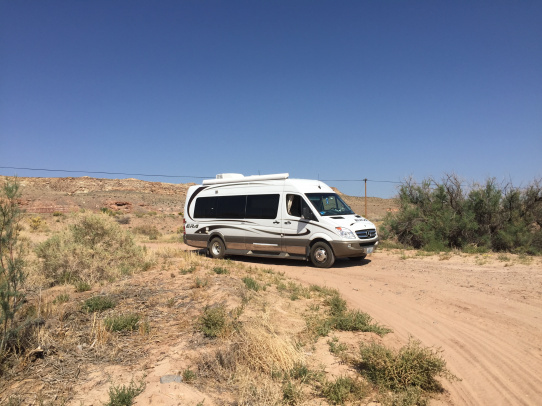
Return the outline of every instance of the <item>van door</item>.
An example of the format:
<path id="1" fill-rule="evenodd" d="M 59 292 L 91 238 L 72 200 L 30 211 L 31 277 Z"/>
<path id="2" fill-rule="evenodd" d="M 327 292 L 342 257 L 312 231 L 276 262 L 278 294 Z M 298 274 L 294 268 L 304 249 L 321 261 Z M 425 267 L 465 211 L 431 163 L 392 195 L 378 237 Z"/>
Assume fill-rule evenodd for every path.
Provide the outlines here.
<path id="1" fill-rule="evenodd" d="M 248 195 L 247 198 L 245 218 L 245 243 L 246 249 L 254 253 L 279 254 L 281 251 L 281 222 L 279 209 L 280 205 L 280 193 L 272 193 L 266 194 Z"/>
<path id="2" fill-rule="evenodd" d="M 311 208 L 302 195 L 294 193 L 286 193 L 282 209 L 282 251 L 294 255 L 306 255 L 310 240 L 310 237 L 313 231 L 309 221 L 303 217 L 303 211 L 308 208 L 312 213 Z"/>

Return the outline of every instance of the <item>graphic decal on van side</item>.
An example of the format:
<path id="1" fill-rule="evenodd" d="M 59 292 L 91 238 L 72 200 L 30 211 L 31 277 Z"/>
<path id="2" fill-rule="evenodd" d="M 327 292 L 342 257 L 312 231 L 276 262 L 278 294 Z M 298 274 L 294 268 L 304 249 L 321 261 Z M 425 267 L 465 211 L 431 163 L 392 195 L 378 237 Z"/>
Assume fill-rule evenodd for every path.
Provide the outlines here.
<path id="1" fill-rule="evenodd" d="M 207 186 L 201 186 L 193 193 L 186 205 L 187 211 L 190 208 L 192 203 L 199 193 L 208 188 Z M 192 221 L 196 221 L 190 216 L 189 212 L 186 212 L 185 215 L 187 215 Z"/>

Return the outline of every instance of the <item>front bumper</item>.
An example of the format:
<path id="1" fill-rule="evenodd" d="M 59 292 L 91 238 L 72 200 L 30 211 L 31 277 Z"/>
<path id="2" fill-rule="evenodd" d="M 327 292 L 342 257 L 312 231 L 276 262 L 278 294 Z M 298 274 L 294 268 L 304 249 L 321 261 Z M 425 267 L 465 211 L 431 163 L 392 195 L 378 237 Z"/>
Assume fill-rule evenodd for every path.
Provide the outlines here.
<path id="1" fill-rule="evenodd" d="M 358 240 L 341 241 L 335 242 L 330 242 L 334 253 L 337 258 L 348 257 L 353 257 L 364 256 L 368 254 L 373 252 L 378 244 L 378 238 L 370 241 L 365 241 L 361 242 Z"/>

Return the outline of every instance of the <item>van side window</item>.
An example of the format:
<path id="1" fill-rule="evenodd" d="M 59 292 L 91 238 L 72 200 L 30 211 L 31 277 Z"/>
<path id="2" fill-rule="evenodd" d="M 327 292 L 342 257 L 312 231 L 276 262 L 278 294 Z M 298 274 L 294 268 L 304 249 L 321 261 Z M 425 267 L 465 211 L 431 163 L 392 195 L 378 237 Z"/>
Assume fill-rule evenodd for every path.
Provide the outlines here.
<path id="1" fill-rule="evenodd" d="M 246 205 L 246 213 L 245 218 L 250 219 L 275 219 L 277 215 L 279 200 L 279 194 L 270 194 L 268 195 L 248 195 Z"/>
<path id="2" fill-rule="evenodd" d="M 240 219 L 246 218 L 251 219 L 275 219 L 277 216 L 280 194 L 269 194 L 267 195 L 252 195 L 224 196 L 202 197 L 196 198 L 194 213 L 194 218 Z"/>
<path id="3" fill-rule="evenodd" d="M 194 218 L 216 218 L 217 197 L 200 197 L 196 199 L 194 214 Z"/>
<path id="4" fill-rule="evenodd" d="M 286 198 L 287 213 L 292 216 L 297 217 L 303 218 L 303 209 L 307 207 L 312 214 L 310 207 L 300 195 L 288 194 Z"/>
<path id="5" fill-rule="evenodd" d="M 246 194 L 241 196 L 222 196 L 218 197 L 218 204 L 216 217 L 226 219 L 241 219 L 245 217 Z"/>

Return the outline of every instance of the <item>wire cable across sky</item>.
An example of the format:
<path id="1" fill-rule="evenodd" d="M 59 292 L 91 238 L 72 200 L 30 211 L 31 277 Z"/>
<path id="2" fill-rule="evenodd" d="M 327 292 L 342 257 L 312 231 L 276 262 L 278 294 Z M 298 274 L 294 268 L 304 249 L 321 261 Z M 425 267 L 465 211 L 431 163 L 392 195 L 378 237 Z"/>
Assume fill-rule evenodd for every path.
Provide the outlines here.
<path id="1" fill-rule="evenodd" d="M 138 176 L 151 177 L 174 178 L 206 179 L 213 179 L 215 176 L 205 176 L 183 175 L 155 174 L 132 173 L 120 172 L 97 171 L 75 170 L 61 169 L 39 168 L 20 167 L 0 166 L 0 169 L 25 170 L 32 171 L 54 172 L 67 173 L 97 174 L 106 175 Z M 362 178 L 364 179 L 320 179 L 321 181 L 328 182 L 362 182 L 389 183 L 398 184 L 403 183 L 398 181 L 384 180 L 375 180 Z"/>

